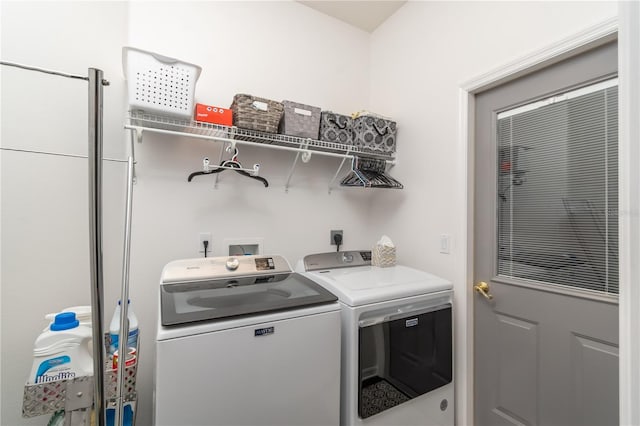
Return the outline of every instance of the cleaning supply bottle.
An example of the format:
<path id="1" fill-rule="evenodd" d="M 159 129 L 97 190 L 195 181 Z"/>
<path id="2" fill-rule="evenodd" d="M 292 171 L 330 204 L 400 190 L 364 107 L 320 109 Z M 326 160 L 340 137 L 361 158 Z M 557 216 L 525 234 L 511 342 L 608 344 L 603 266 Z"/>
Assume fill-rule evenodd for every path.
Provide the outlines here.
<path id="1" fill-rule="evenodd" d="M 109 349 L 109 354 L 113 355 L 119 346 L 120 321 L 121 309 L 121 301 L 119 300 L 114 312 L 110 325 L 109 331 L 111 342 Z M 130 300 L 128 300 L 128 314 L 127 316 L 129 324 L 129 331 L 127 343 L 127 347 L 137 349 L 138 341 L 138 321 L 131 307 Z"/>
<path id="2" fill-rule="evenodd" d="M 46 332 L 54 321 L 56 316 L 60 313 L 71 312 L 75 313 L 76 318 L 79 322 L 79 327 L 84 327 L 91 331 L 92 331 L 92 323 L 91 306 L 83 306 L 77 306 L 65 308 L 59 312 L 55 313 L 50 313 L 44 316 L 48 323 L 47 327 L 42 332 Z M 93 348 L 90 344 L 89 349 L 91 356 L 93 356 Z"/>
<path id="3" fill-rule="evenodd" d="M 90 350 L 91 346 L 92 332 L 88 327 L 81 327 L 74 312 L 66 312 L 56 315 L 49 328 L 42 332 L 35 341 L 33 354 L 34 360 L 30 376 L 26 382 L 30 384 L 36 384 L 84 376 L 91 376 L 93 372 L 93 363 Z"/>
<path id="4" fill-rule="evenodd" d="M 45 315 L 45 319 L 49 322 L 48 328 L 54 320 L 56 315 L 60 313 L 69 312 L 75 312 L 76 318 L 79 322 L 81 327 L 85 327 L 92 328 L 92 315 L 91 306 L 74 306 L 72 307 L 65 308 L 58 312 Z"/>

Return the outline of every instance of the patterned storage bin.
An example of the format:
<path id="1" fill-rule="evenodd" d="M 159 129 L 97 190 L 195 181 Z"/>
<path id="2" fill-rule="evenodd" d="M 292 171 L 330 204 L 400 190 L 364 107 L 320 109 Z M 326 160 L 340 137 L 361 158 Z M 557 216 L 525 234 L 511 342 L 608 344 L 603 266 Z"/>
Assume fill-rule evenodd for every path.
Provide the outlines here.
<path id="1" fill-rule="evenodd" d="M 396 150 L 396 122 L 372 115 L 364 115 L 355 118 L 353 122 L 354 134 L 354 145 L 365 151 L 370 152 L 386 154 L 394 153 Z"/>
<path id="2" fill-rule="evenodd" d="M 348 145 L 353 145 L 353 121 L 351 117 L 327 111 L 322 111 L 320 123 L 320 140 L 328 142 L 337 143 Z"/>
<path id="3" fill-rule="evenodd" d="M 279 124 L 282 116 L 284 107 L 282 103 L 263 98 L 245 94 L 235 94 L 233 102 L 230 108 L 233 112 L 233 124 L 240 128 L 260 131 L 270 133 L 277 133 Z"/>
<path id="4" fill-rule="evenodd" d="M 317 139 L 319 131 L 321 108 L 310 106 L 290 101 L 284 100 L 282 103 L 284 107 L 284 114 L 280 124 L 280 133 L 287 135 L 305 138 Z"/>

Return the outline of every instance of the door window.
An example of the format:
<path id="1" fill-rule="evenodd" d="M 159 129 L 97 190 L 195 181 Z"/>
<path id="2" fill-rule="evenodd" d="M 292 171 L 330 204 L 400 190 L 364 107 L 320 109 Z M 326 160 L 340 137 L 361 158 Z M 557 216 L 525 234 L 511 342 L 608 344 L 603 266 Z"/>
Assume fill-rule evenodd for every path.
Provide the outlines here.
<path id="1" fill-rule="evenodd" d="M 497 163 L 498 275 L 613 294 L 618 294 L 618 107 L 617 79 L 611 79 L 499 113 L 497 117 Z"/>

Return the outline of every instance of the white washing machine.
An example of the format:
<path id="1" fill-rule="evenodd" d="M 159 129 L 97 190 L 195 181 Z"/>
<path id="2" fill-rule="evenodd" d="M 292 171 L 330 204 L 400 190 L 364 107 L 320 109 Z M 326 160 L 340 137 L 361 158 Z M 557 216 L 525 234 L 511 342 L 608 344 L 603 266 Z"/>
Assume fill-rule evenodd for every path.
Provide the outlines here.
<path id="1" fill-rule="evenodd" d="M 173 261 L 166 265 L 161 276 L 154 387 L 154 424 L 170 426 L 183 425 L 297 425 L 339 425 L 340 355 L 340 307 L 335 296 L 314 282 L 292 271 L 287 261 L 279 256 L 245 256 L 228 258 L 202 258 Z"/>
<path id="2" fill-rule="evenodd" d="M 404 266 L 382 268 L 371 266 L 371 251 L 347 251 L 308 255 L 295 266 L 297 270 L 338 296 L 342 311 L 342 334 L 341 425 L 454 425 L 453 345 L 452 340 L 452 283 L 434 275 Z"/>

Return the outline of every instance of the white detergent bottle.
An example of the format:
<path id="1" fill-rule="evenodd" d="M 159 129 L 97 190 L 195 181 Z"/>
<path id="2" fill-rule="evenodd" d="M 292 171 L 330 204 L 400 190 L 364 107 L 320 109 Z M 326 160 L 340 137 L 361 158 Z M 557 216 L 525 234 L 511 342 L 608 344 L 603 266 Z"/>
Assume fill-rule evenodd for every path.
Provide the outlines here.
<path id="1" fill-rule="evenodd" d="M 45 319 L 50 322 L 47 327 L 44 331 L 46 331 L 54 320 L 56 315 L 60 313 L 69 312 L 74 312 L 76 315 L 76 319 L 78 320 L 81 327 L 87 327 L 91 329 L 92 325 L 92 315 L 91 306 L 74 306 L 72 307 L 65 308 L 58 312 L 45 315 Z"/>
<path id="2" fill-rule="evenodd" d="M 74 311 L 57 314 L 48 329 L 42 332 L 35 342 L 33 351 L 34 361 L 27 383 L 31 384 L 38 383 L 44 383 L 58 380 L 71 379 L 76 377 L 93 375 L 93 363 L 90 350 L 92 337 L 91 329 L 87 327 L 80 327 Z"/>
<path id="3" fill-rule="evenodd" d="M 111 343 L 109 347 L 109 354 L 113 355 L 119 346 L 120 321 L 121 311 L 121 301 L 119 300 L 114 312 L 110 325 L 109 331 Z M 129 331 L 127 345 L 128 348 L 133 348 L 137 349 L 138 341 L 138 321 L 136 316 L 131 307 L 130 299 L 128 301 L 128 314 L 127 316 L 129 324 Z"/>

